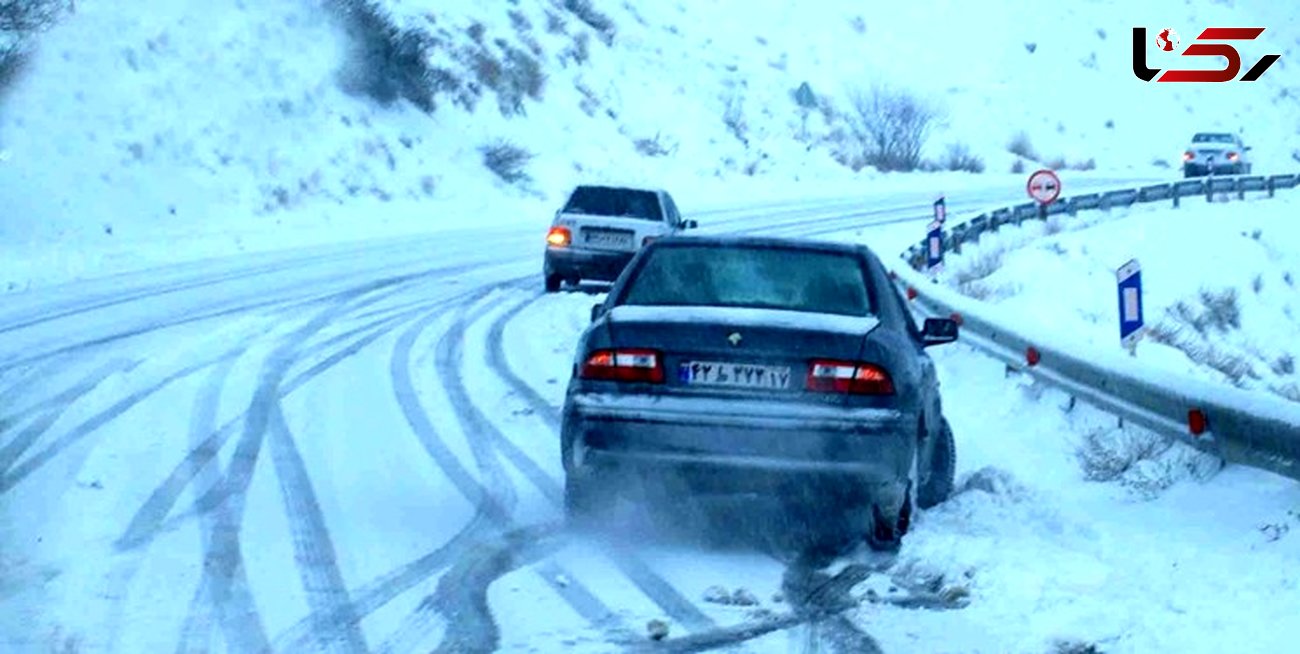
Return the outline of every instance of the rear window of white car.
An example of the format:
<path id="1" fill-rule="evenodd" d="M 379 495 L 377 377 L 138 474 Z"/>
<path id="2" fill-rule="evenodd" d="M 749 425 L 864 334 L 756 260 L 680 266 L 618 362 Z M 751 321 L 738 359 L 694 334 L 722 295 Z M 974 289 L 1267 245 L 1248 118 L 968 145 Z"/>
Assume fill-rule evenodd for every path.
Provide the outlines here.
<path id="1" fill-rule="evenodd" d="M 1193 143 L 1234 143 L 1234 137 L 1230 134 L 1196 134 L 1193 139 Z"/>
<path id="2" fill-rule="evenodd" d="M 849 254 L 788 248 L 754 247 L 725 247 L 709 245 L 676 245 L 651 251 L 629 282 L 618 304 L 656 306 L 715 306 L 765 308 L 855 316 L 874 315 L 864 267 L 856 257 Z"/>
<path id="3" fill-rule="evenodd" d="M 603 187 L 578 187 L 571 195 L 563 210 L 565 213 L 612 217 L 621 217 L 660 221 L 663 215 L 656 192 L 652 191 Z"/>

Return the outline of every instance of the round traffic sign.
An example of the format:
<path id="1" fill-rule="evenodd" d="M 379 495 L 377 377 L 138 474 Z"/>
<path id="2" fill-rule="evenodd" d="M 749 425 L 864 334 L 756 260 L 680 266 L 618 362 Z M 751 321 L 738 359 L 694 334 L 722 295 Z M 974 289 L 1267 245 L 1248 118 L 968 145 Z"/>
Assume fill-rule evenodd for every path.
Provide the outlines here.
<path id="1" fill-rule="evenodd" d="M 1059 197 L 1061 190 L 1061 183 L 1058 176 L 1050 169 L 1040 169 L 1030 175 L 1027 185 L 1027 192 L 1031 198 L 1042 204 L 1049 204 Z"/>

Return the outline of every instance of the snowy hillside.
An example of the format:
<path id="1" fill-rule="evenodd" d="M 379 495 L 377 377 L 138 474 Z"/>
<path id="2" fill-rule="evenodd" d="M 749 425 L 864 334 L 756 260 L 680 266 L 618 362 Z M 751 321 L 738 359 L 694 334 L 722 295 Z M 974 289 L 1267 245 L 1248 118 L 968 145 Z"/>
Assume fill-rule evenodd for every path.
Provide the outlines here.
<path id="1" fill-rule="evenodd" d="M 1116 269 L 1133 257 L 1142 265 L 1145 317 L 1150 330 L 1135 353 L 1144 363 L 1248 388 L 1265 389 L 1300 402 L 1300 379 L 1296 362 L 1300 355 L 1300 232 L 1294 223 L 1300 203 L 1293 191 L 1280 191 L 1277 198 L 1214 203 L 1192 198 L 1175 212 L 1162 205 L 1083 214 L 1076 219 L 1054 217 L 1047 224 L 1032 222 L 985 238 L 952 258 L 944 280 L 967 294 L 997 304 L 1000 315 L 1015 316 L 1029 333 L 1049 333 L 1076 341 L 1084 351 L 1120 347 L 1117 329 Z"/>
<path id="2" fill-rule="evenodd" d="M 1018 157 L 1007 150 L 1020 133 L 1035 159 L 1082 168 L 1167 175 L 1190 131 L 1203 128 L 1241 129 L 1257 149 L 1256 173 L 1286 167 L 1300 144 L 1300 85 L 1293 71 L 1300 18 L 1287 3 L 1225 2 L 1086 3 L 1046 12 L 1029 2 L 981 3 L 921 2 L 872 7 L 841 1 L 667 3 L 561 0 L 478 3 L 380 2 L 407 44 L 422 44 L 432 96 L 423 110 L 404 100 L 385 105 L 370 97 L 394 91 L 365 64 L 375 30 L 338 17 L 339 0 L 219 3 L 166 0 L 139 12 L 131 2 L 82 2 L 41 40 L 36 55 L 0 102 L 0 192 L 3 289 L 186 258 L 469 224 L 541 224 L 559 193 L 578 180 L 615 178 L 669 187 L 688 208 L 727 200 L 843 194 L 894 186 L 898 176 L 852 170 L 839 162 L 856 159 L 849 98 L 879 82 L 910 94 L 937 114 L 923 157 L 941 165 L 950 146 L 962 144 L 994 174 L 1008 176 Z M 1130 28 L 1173 25 L 1187 44 L 1204 25 L 1263 25 L 1266 35 L 1242 51 L 1249 62 L 1270 51 L 1283 54 L 1267 75 L 1254 84 L 1183 85 L 1141 83 L 1130 71 Z M 482 148 L 498 143 L 519 148 L 518 167 L 498 166 L 512 184 L 485 169 Z M 793 92 L 806 81 L 815 107 L 802 112 Z"/>

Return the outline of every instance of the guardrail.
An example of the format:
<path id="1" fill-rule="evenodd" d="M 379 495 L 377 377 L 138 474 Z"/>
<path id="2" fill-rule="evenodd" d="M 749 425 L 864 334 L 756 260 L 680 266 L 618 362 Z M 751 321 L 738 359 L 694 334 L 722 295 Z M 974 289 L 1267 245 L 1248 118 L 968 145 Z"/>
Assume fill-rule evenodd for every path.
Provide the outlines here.
<path id="1" fill-rule="evenodd" d="M 993 307 L 941 285 L 920 270 L 925 266 L 926 243 L 922 241 L 899 256 L 910 265 L 890 273 L 907 288 L 907 296 L 924 314 L 959 317 L 962 327 L 962 340 L 1040 380 L 1119 417 L 1218 456 L 1229 462 L 1260 468 L 1300 480 L 1300 404 L 1264 393 L 1250 392 L 1227 385 L 1188 379 L 1184 376 L 1147 368 L 1125 353 L 1093 349 L 1083 352 L 1048 335 L 1023 334 L 1012 324 L 996 316 Z M 1235 192 L 1240 200 L 1249 192 L 1263 192 L 1272 198 L 1277 190 L 1300 187 L 1300 173 L 1287 175 L 1210 177 L 1063 198 L 1049 205 L 1044 215 L 1049 216 L 1170 200 L 1175 208 L 1189 198 Z M 945 245 L 954 252 L 1005 225 L 1016 225 L 1043 217 L 1036 203 L 1026 203 L 985 212 L 942 232 Z"/>

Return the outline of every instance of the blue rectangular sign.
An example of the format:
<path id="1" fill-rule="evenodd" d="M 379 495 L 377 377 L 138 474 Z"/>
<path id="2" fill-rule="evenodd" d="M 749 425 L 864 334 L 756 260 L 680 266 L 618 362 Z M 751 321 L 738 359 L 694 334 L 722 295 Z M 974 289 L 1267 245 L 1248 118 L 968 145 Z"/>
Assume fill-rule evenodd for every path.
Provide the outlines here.
<path id="1" fill-rule="evenodd" d="M 943 264 L 944 245 L 942 233 L 942 224 L 937 221 L 933 221 L 929 226 L 926 242 L 927 265 L 931 273 L 937 272 Z"/>
<path id="2" fill-rule="evenodd" d="M 1144 325 L 1142 298 L 1141 273 L 1139 262 L 1135 258 L 1122 266 L 1117 270 L 1117 280 L 1120 330 L 1121 341 L 1124 346 L 1130 348 L 1134 346 Z"/>

